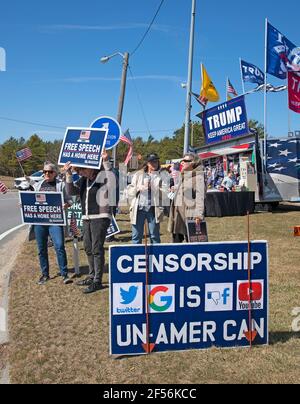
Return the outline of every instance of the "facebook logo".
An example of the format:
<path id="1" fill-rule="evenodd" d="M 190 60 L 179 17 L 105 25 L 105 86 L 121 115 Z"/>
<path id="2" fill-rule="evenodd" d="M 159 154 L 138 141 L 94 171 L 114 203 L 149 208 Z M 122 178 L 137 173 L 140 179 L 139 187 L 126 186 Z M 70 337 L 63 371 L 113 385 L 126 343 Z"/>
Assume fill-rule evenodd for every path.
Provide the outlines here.
<path id="1" fill-rule="evenodd" d="M 228 283 L 226 284 L 206 284 L 205 289 L 205 312 L 233 311 L 233 283 Z"/>

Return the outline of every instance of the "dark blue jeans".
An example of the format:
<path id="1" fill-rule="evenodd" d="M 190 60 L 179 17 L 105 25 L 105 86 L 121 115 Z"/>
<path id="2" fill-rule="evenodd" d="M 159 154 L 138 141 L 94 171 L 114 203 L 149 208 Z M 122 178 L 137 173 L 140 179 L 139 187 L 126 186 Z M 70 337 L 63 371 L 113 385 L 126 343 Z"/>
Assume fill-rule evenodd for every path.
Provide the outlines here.
<path id="1" fill-rule="evenodd" d="M 160 244 L 160 224 L 156 223 L 155 212 L 154 208 L 148 211 L 142 210 L 138 210 L 137 217 L 137 221 L 136 225 L 132 225 L 132 244 L 142 244 L 144 233 L 144 227 L 145 219 L 148 223 L 148 225 L 150 236 L 151 244 Z"/>
<path id="2" fill-rule="evenodd" d="M 64 227 L 60 226 L 41 226 L 35 225 L 34 227 L 35 235 L 37 243 L 41 270 L 43 276 L 49 276 L 49 270 L 48 247 L 48 240 L 49 234 L 53 242 L 57 257 L 57 261 L 59 266 L 60 272 L 62 276 L 66 276 L 68 274 L 67 263 L 67 257 L 64 242 Z"/>

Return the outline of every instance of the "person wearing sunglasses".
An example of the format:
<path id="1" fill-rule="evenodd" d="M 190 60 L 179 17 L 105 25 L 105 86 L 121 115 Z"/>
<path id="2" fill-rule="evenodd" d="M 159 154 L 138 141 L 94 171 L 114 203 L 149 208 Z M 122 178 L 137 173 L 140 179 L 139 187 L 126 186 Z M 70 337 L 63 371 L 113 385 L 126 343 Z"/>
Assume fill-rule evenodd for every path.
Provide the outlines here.
<path id="1" fill-rule="evenodd" d="M 171 205 L 169 219 L 168 230 L 172 235 L 173 243 L 181 243 L 185 240 L 188 241 L 188 235 L 186 221 L 189 220 L 194 220 L 198 226 L 204 219 L 205 208 L 204 203 L 206 190 L 205 187 L 204 172 L 203 167 L 197 155 L 193 153 L 187 153 L 184 157 L 181 163 L 182 169 L 180 179 L 178 185 L 173 190 L 175 195 Z"/>
<path id="2" fill-rule="evenodd" d="M 64 230 L 64 226 L 50 226 L 34 225 L 30 233 L 34 231 L 34 235 L 37 243 L 41 271 L 42 275 L 38 283 L 39 285 L 43 285 L 50 280 L 49 271 L 48 244 L 49 236 L 53 243 L 61 276 L 64 284 L 68 284 L 72 282 L 68 276 L 67 257 L 65 247 Z M 66 209 L 73 203 L 68 197 L 65 191 L 65 186 L 63 182 L 58 179 L 58 172 L 55 165 L 49 162 L 44 163 L 43 178 L 39 183 L 33 185 L 32 189 L 37 192 L 62 192 L 64 197 L 64 208 Z"/>

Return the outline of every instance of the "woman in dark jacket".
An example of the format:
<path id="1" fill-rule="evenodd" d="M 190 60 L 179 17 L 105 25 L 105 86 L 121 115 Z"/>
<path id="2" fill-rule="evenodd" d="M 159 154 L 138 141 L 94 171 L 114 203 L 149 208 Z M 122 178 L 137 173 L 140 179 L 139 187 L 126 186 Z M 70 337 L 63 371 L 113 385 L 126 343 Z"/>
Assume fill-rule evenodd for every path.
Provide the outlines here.
<path id="1" fill-rule="evenodd" d="M 104 269 L 105 257 L 104 244 L 109 226 L 112 218 L 112 205 L 108 197 L 109 191 L 113 191 L 114 187 L 113 180 L 114 176 L 111 171 L 111 166 L 108 160 L 106 152 L 103 156 L 103 163 L 100 171 L 98 170 L 83 168 L 76 169 L 81 178 L 75 183 L 73 183 L 72 174 L 72 168 L 69 162 L 62 168 L 66 173 L 66 190 L 69 195 L 79 195 L 82 207 L 83 231 L 83 239 L 85 251 L 87 255 L 89 267 L 89 274 L 86 279 L 78 283 L 79 286 L 87 286 L 83 293 L 92 293 L 103 288 L 102 281 L 102 277 Z"/>

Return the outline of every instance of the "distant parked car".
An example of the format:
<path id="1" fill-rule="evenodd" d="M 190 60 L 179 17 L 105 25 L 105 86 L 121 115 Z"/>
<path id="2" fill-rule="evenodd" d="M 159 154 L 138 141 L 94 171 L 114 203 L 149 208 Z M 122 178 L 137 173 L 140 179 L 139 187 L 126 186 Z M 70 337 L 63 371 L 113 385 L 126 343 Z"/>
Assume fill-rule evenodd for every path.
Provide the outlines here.
<path id="1" fill-rule="evenodd" d="M 39 171 L 34 173 L 28 177 L 24 177 L 16 178 L 14 181 L 14 186 L 16 189 L 25 191 L 30 189 L 30 183 L 36 183 L 40 181 L 44 178 L 42 169 Z"/>

